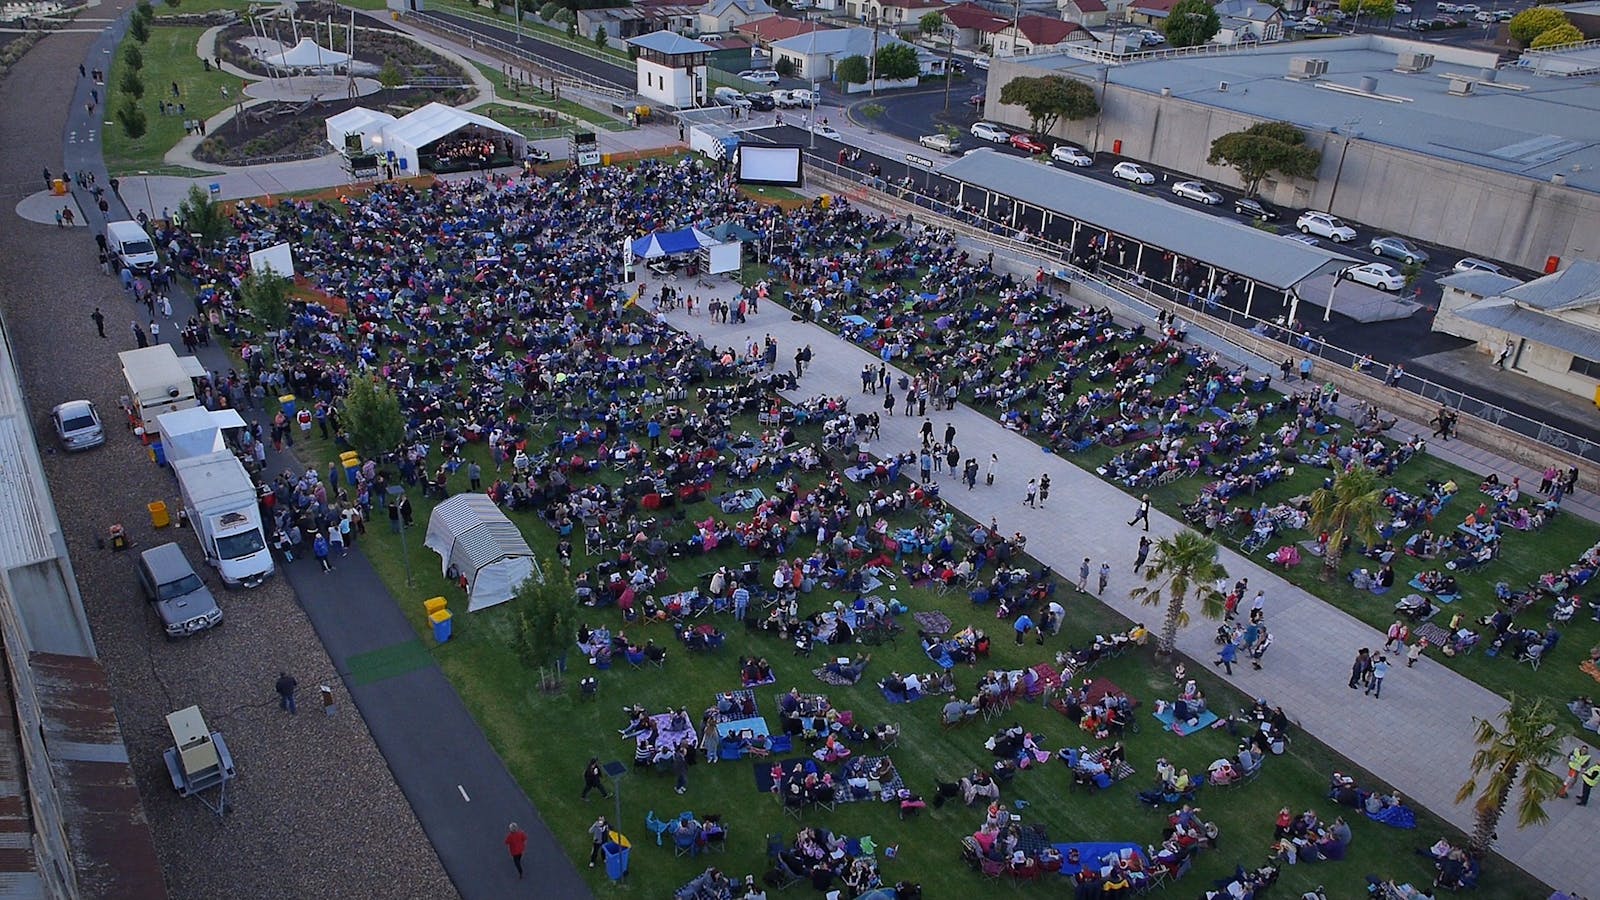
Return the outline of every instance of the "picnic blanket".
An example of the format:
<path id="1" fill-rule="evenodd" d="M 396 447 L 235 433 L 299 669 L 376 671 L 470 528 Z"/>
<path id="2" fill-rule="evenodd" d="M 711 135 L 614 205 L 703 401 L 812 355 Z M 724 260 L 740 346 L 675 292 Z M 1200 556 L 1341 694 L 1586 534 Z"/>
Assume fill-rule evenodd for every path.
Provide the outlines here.
<path id="1" fill-rule="evenodd" d="M 919 629 L 932 635 L 942 635 L 948 633 L 952 626 L 951 620 L 944 613 L 937 611 L 922 611 L 914 614 L 913 619 Z"/>
<path id="2" fill-rule="evenodd" d="M 697 742 L 698 735 L 692 719 L 687 728 L 675 730 L 669 727 L 674 714 L 670 713 L 660 713 L 650 717 L 658 725 L 658 745 L 674 746 L 683 741 Z"/>
<path id="3" fill-rule="evenodd" d="M 1112 766 L 1105 766 L 1104 748 L 1097 748 L 1084 754 L 1085 758 L 1100 764 L 1114 781 L 1121 781 L 1135 774 L 1136 770 L 1127 762 L 1123 761 Z"/>
<path id="4" fill-rule="evenodd" d="M 1416 817 L 1414 811 L 1402 805 L 1396 805 L 1384 808 L 1375 814 L 1370 813 L 1366 815 L 1372 820 L 1395 828 L 1406 829 L 1416 829 Z"/>
<path id="5" fill-rule="evenodd" d="M 740 709 L 746 708 L 753 709 L 758 708 L 755 694 L 753 690 L 747 688 L 731 691 L 719 692 L 713 700 L 714 707 L 724 694 L 731 696 L 739 705 Z M 719 712 L 717 716 L 720 721 L 730 721 L 732 718 L 742 716 L 742 713 L 723 714 Z"/>
<path id="6" fill-rule="evenodd" d="M 739 735 L 748 730 L 755 737 L 769 736 L 768 726 L 764 717 L 755 717 L 722 722 L 717 725 L 718 738 L 724 738 Z"/>
<path id="7" fill-rule="evenodd" d="M 1059 874 L 1068 877 L 1076 876 L 1085 863 L 1102 861 L 1108 855 L 1114 854 L 1120 857 L 1125 849 L 1130 851 L 1130 856 L 1144 859 L 1144 854 L 1137 843 L 1119 842 L 1080 842 L 1076 843 L 1057 843 L 1052 845 L 1061 855 L 1064 862 Z M 1073 850 L 1077 851 L 1081 863 L 1075 867 L 1065 863 Z"/>
<path id="8" fill-rule="evenodd" d="M 914 702 L 923 698 L 924 694 L 919 690 L 908 690 L 903 693 L 893 692 L 886 688 L 880 685 L 880 691 L 888 702 L 892 704 L 901 704 Z"/>
<path id="9" fill-rule="evenodd" d="M 1451 636 L 1449 631 L 1443 627 L 1433 622 L 1424 622 L 1415 629 L 1413 636 L 1419 639 L 1426 639 L 1430 646 L 1438 647 L 1443 646 L 1449 642 Z"/>
<path id="10" fill-rule="evenodd" d="M 1172 707 L 1167 707 L 1160 711 L 1153 713 L 1154 717 L 1163 723 L 1165 729 L 1170 731 L 1179 736 L 1186 736 L 1202 730 L 1208 727 L 1218 719 L 1216 714 L 1208 710 L 1202 713 L 1194 725 L 1190 725 L 1186 722 L 1175 722 Z"/>
<path id="11" fill-rule="evenodd" d="M 888 802 L 895 799 L 898 791 L 905 788 L 905 784 L 897 769 L 893 768 L 891 763 L 890 776 L 886 779 L 870 780 L 868 784 L 869 793 L 865 796 L 858 797 L 848 784 L 846 775 L 841 773 L 839 788 L 835 794 L 836 801 L 840 803 L 873 800 Z M 880 762 L 889 758 L 881 756 L 860 758 L 851 761 L 848 768 L 852 772 L 864 772 L 869 771 Z"/>
<path id="12" fill-rule="evenodd" d="M 850 681 L 843 676 L 834 672 L 829 671 L 826 667 L 820 667 L 812 670 L 812 674 L 820 680 L 829 685 L 834 686 L 848 686 L 854 683 Z"/>
<path id="13" fill-rule="evenodd" d="M 1047 662 L 1042 662 L 1031 667 L 1031 669 L 1038 677 L 1030 696 L 1053 690 L 1059 687 L 1062 682 L 1061 676 L 1054 666 Z"/>
<path id="14" fill-rule="evenodd" d="M 1117 684 L 1109 679 L 1101 677 L 1093 679 L 1086 687 L 1085 707 L 1098 704 L 1104 698 L 1108 697 L 1128 696 Z M 1137 707 L 1137 701 L 1129 697 L 1130 703 Z"/>

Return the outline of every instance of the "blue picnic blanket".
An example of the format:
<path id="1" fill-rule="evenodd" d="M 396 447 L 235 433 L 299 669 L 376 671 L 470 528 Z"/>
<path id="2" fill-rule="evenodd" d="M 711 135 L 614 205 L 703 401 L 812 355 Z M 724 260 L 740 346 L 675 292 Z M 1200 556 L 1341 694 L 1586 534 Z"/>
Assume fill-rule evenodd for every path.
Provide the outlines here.
<path id="1" fill-rule="evenodd" d="M 1218 716 L 1209 710 L 1204 712 L 1199 716 L 1196 724 L 1191 726 L 1187 722 L 1175 723 L 1173 710 L 1169 707 L 1152 715 L 1164 724 L 1165 729 L 1183 737 L 1202 730 L 1218 720 Z"/>
<path id="2" fill-rule="evenodd" d="M 1115 854 L 1119 856 L 1124 849 L 1130 849 L 1133 857 L 1143 859 L 1144 854 L 1137 843 L 1125 842 L 1080 842 L 1076 843 L 1057 843 L 1052 845 L 1061 855 L 1064 862 L 1059 874 L 1069 877 L 1075 876 L 1082 869 L 1083 865 L 1093 862 L 1094 868 L 1099 869 L 1098 863 L 1108 855 Z M 1074 867 L 1065 863 L 1071 850 L 1078 850 L 1080 862 L 1078 866 Z"/>
<path id="3" fill-rule="evenodd" d="M 769 735 L 768 725 L 763 717 L 746 718 L 718 724 L 717 729 L 719 737 L 725 738 L 734 735 L 738 735 L 747 730 L 757 737 Z"/>
<path id="4" fill-rule="evenodd" d="M 1416 817 L 1414 811 L 1404 806 L 1398 805 L 1384 808 L 1376 814 L 1367 813 L 1368 818 L 1391 827 L 1410 830 L 1416 828 Z"/>

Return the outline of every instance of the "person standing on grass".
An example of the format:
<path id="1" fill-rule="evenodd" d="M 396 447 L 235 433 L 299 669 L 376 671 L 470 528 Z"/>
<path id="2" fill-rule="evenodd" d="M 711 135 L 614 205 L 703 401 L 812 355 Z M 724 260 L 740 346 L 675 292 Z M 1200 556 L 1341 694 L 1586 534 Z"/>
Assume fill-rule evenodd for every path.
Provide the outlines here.
<path id="1" fill-rule="evenodd" d="M 609 825 L 605 817 L 601 816 L 594 821 L 588 829 L 592 844 L 591 854 L 588 865 L 592 868 L 601 857 L 603 847 L 607 839 L 610 829 Z"/>
<path id="2" fill-rule="evenodd" d="M 584 783 L 581 799 L 587 800 L 589 793 L 594 790 L 598 790 L 603 798 L 609 798 L 610 794 L 603 785 L 602 771 L 597 757 L 591 757 L 584 771 L 583 777 Z"/>
<path id="3" fill-rule="evenodd" d="M 1033 620 L 1024 611 L 1016 620 L 1014 624 L 1015 638 L 1016 645 L 1022 645 L 1028 632 L 1034 628 Z"/>
<path id="4" fill-rule="evenodd" d="M 687 793 L 687 782 L 686 778 L 688 762 L 688 752 L 686 747 L 681 746 L 676 749 L 673 759 L 672 766 L 675 777 L 675 792 L 680 795 Z"/>
<path id="5" fill-rule="evenodd" d="M 511 822 L 503 841 L 509 852 L 520 881 L 524 876 L 524 871 L 522 860 L 527 845 L 527 833 L 521 829 L 516 822 Z"/>

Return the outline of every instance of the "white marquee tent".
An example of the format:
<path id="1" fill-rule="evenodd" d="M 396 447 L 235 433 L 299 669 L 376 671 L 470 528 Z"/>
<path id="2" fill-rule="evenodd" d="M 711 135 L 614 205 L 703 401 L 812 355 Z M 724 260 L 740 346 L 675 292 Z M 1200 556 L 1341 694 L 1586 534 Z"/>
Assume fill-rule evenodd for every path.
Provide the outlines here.
<path id="1" fill-rule="evenodd" d="M 302 38 L 292 47 L 285 47 L 276 52 L 259 53 L 259 58 L 268 65 L 288 69 L 311 69 L 340 67 L 352 60 L 349 54 L 335 51 L 319 46 L 310 38 Z"/>
<path id="2" fill-rule="evenodd" d="M 452 496 L 435 507 L 429 520 L 425 545 L 441 555 L 443 572 L 448 573 L 452 566 L 467 579 L 470 612 L 511 600 L 521 582 L 540 571 L 533 552 L 517 528 L 485 493 L 466 493 Z"/>
<path id="3" fill-rule="evenodd" d="M 341 153 L 346 150 L 345 140 L 347 135 L 360 135 L 362 151 L 371 152 L 375 149 L 374 142 L 384 128 L 394 125 L 398 120 L 390 114 L 361 107 L 355 107 L 325 119 L 326 136 L 328 143 Z"/>
<path id="4" fill-rule="evenodd" d="M 373 141 L 373 152 L 394 154 L 396 167 L 409 174 L 419 173 L 419 152 L 436 142 L 458 132 L 473 131 L 511 143 L 509 157 L 520 160 L 526 146 L 526 138 L 514 129 L 481 115 L 434 102 L 412 112 L 383 128 L 379 139 Z"/>

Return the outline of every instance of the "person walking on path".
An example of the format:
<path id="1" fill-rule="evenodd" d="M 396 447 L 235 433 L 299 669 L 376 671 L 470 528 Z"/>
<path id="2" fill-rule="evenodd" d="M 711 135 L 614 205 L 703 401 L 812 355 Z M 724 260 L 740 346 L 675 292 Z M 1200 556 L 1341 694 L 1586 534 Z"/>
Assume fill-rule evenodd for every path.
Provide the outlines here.
<path id="1" fill-rule="evenodd" d="M 1140 502 L 1136 512 L 1133 518 L 1128 524 L 1130 527 L 1138 523 L 1142 520 L 1143 524 L 1143 531 L 1149 532 L 1150 495 L 1147 493 L 1141 496 Z"/>
<path id="2" fill-rule="evenodd" d="M 1430 642 L 1425 638 L 1422 638 L 1416 643 L 1412 645 L 1408 648 L 1406 653 L 1407 661 L 1407 667 L 1412 669 Z"/>
<path id="3" fill-rule="evenodd" d="M 1367 678 L 1372 666 L 1370 654 L 1368 648 L 1361 648 L 1352 664 L 1350 679 L 1347 686 L 1351 689 L 1355 689 Z"/>
<path id="4" fill-rule="evenodd" d="M 1030 479 L 1027 485 L 1022 505 L 1032 508 L 1036 508 L 1037 484 L 1037 479 Z"/>
<path id="5" fill-rule="evenodd" d="M 331 546 L 326 536 L 320 530 L 316 535 L 313 542 L 313 553 L 324 572 L 331 572 L 331 565 L 329 561 Z"/>
<path id="6" fill-rule="evenodd" d="M 105 321 L 105 317 L 100 308 L 96 306 L 90 316 L 97 330 L 98 336 L 102 339 L 106 338 L 104 327 Z"/>
<path id="7" fill-rule="evenodd" d="M 601 857 L 603 847 L 607 839 L 610 827 L 606 819 L 602 816 L 595 820 L 588 829 L 592 844 L 591 854 L 588 865 L 592 868 Z"/>
<path id="8" fill-rule="evenodd" d="M 896 400 L 894 393 L 886 388 L 883 404 L 886 416 L 893 417 Z"/>
<path id="9" fill-rule="evenodd" d="M 1224 643 L 1220 649 L 1218 658 L 1214 661 L 1213 665 L 1223 667 L 1226 674 L 1232 676 L 1232 664 L 1236 661 L 1237 655 L 1237 647 L 1231 640 Z"/>
<path id="10" fill-rule="evenodd" d="M 922 445 L 924 449 L 930 448 L 933 443 L 934 426 L 930 419 L 925 419 L 921 426 L 920 431 Z"/>
<path id="11" fill-rule="evenodd" d="M 1592 789 L 1600 782 L 1600 764 L 1592 764 L 1582 774 L 1582 787 L 1577 806 L 1587 806 Z"/>
<path id="12" fill-rule="evenodd" d="M 1252 601 L 1249 619 L 1251 622 L 1260 623 L 1264 618 L 1264 590 L 1258 590 Z"/>
<path id="13" fill-rule="evenodd" d="M 1098 575 L 1098 586 L 1097 595 L 1103 596 L 1105 590 L 1108 585 L 1111 572 L 1111 567 L 1109 562 L 1102 562 Z"/>
<path id="14" fill-rule="evenodd" d="M 994 486 L 998 460 L 997 453 L 992 453 L 989 463 L 986 475 L 986 486 Z"/>
<path id="15" fill-rule="evenodd" d="M 1252 668 L 1257 671 L 1262 669 L 1261 659 L 1272 643 L 1272 638 L 1267 629 L 1263 626 L 1255 642 L 1249 646 L 1249 650 L 1252 661 Z"/>
<path id="16" fill-rule="evenodd" d="M 1133 566 L 1133 572 L 1138 573 L 1145 564 L 1147 560 L 1152 543 L 1146 535 L 1141 535 L 1139 541 L 1136 557 Z"/>
<path id="17" fill-rule="evenodd" d="M 1299 365 L 1299 377 L 1302 382 L 1309 380 L 1313 367 L 1313 362 L 1310 357 L 1303 357 Z"/>
<path id="18" fill-rule="evenodd" d="M 978 474 L 978 464 L 975 458 L 969 458 L 966 463 L 963 470 L 963 479 L 966 483 L 969 491 L 974 490 Z"/>
<path id="19" fill-rule="evenodd" d="M 1380 655 L 1372 662 L 1371 675 L 1365 693 L 1370 693 L 1376 698 L 1380 698 L 1383 681 L 1389 669 L 1389 664 L 1384 656 Z"/>
<path id="20" fill-rule="evenodd" d="M 275 689 L 280 699 L 280 708 L 292 715 L 297 713 L 295 697 L 297 686 L 297 680 L 281 670 L 275 685 Z"/>
<path id="21" fill-rule="evenodd" d="M 1050 487 L 1050 478 L 1048 473 L 1042 473 L 1039 479 L 1039 499 L 1038 504 L 1039 508 L 1043 508 L 1048 498 Z"/>
<path id="22" fill-rule="evenodd" d="M 1089 557 L 1085 557 L 1080 565 L 1077 586 L 1078 592 L 1087 593 L 1087 585 L 1091 570 L 1091 563 Z"/>
<path id="23" fill-rule="evenodd" d="M 129 323 L 136 342 L 137 348 L 142 349 L 149 346 L 149 341 L 144 331 L 136 321 Z"/>
<path id="24" fill-rule="evenodd" d="M 1395 620 L 1388 629 L 1386 635 L 1387 639 L 1384 645 L 1384 650 L 1389 651 L 1405 646 L 1409 637 L 1409 628 L 1400 620 Z"/>
<path id="25" fill-rule="evenodd" d="M 521 829 L 516 822 L 511 822 L 508 826 L 508 831 L 504 838 L 504 843 L 508 850 L 520 880 L 524 878 L 524 870 L 522 860 L 527 845 L 527 833 Z"/>
<path id="26" fill-rule="evenodd" d="M 1567 774 L 1556 794 L 1557 798 L 1565 798 L 1582 773 L 1588 766 L 1591 759 L 1588 748 L 1584 745 L 1580 744 L 1569 754 Z"/>
<path id="27" fill-rule="evenodd" d="M 603 783 L 601 768 L 597 757 L 591 757 L 583 773 L 584 786 L 580 798 L 586 801 L 590 792 L 597 789 L 603 798 L 609 798 L 610 796 Z"/>

